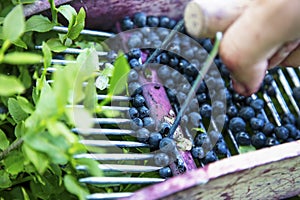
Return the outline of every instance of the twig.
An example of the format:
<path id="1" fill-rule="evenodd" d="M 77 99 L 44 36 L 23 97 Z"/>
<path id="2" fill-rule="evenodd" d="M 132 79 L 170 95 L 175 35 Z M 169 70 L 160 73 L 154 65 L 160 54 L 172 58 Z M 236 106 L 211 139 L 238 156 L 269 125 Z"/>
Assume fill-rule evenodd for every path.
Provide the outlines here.
<path id="1" fill-rule="evenodd" d="M 13 143 L 6 149 L 2 152 L 0 154 L 0 161 L 6 157 L 10 152 L 16 149 L 21 146 L 22 142 L 23 144 L 23 139 L 19 139 Z"/>
<path id="2" fill-rule="evenodd" d="M 35 3 L 26 5 L 24 7 L 24 13 L 25 17 L 31 16 L 31 15 L 39 13 L 48 9 L 50 9 L 50 5 L 48 1 L 49 0 L 37 0 Z M 55 5 L 58 5 L 56 6 L 63 4 L 73 1 L 74 0 L 55 0 Z"/>

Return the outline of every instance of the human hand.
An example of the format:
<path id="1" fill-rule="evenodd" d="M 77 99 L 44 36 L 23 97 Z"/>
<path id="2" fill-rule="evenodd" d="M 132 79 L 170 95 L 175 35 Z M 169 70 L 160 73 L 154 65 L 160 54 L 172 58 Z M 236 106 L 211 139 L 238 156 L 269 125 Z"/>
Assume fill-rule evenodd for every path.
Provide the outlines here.
<path id="1" fill-rule="evenodd" d="M 205 1 L 206 5 L 211 4 L 219 9 L 214 7 L 214 13 L 219 15 L 219 21 L 211 26 L 218 25 L 220 31 L 224 31 L 224 37 L 220 46 L 220 56 L 225 64 L 231 72 L 233 85 L 234 89 L 239 93 L 246 96 L 250 95 L 258 90 L 265 74 L 266 70 L 280 64 L 284 66 L 292 66 L 296 67 L 300 65 L 300 0 L 294 0 L 287 1 L 281 0 L 253 0 L 255 1 L 244 0 L 239 8 L 236 0 L 226 0 L 219 4 L 211 0 Z M 224 12 L 226 16 L 232 12 L 234 16 L 229 17 L 225 17 L 226 25 L 221 23 Z M 205 9 L 204 4 L 197 2 Z M 218 27 L 215 27 L 216 32 Z"/>

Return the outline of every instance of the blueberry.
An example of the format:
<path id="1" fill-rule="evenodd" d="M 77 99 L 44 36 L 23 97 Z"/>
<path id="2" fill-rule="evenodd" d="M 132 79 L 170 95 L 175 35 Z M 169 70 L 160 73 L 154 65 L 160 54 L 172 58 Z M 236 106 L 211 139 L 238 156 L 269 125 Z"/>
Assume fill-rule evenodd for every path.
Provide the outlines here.
<path id="1" fill-rule="evenodd" d="M 129 61 L 129 65 L 134 69 L 138 71 L 142 69 L 142 65 L 141 64 L 137 59 L 134 58 Z"/>
<path id="2" fill-rule="evenodd" d="M 184 59 L 180 59 L 180 61 L 178 65 L 179 65 L 179 69 L 183 71 L 185 68 L 189 66 L 189 62 Z"/>
<path id="3" fill-rule="evenodd" d="M 235 102 L 239 103 L 244 101 L 245 100 L 245 96 L 241 95 L 237 93 L 234 93 L 232 97 L 232 100 Z"/>
<path id="4" fill-rule="evenodd" d="M 147 17 L 145 13 L 139 12 L 138 12 L 134 14 L 133 18 L 134 24 L 138 27 L 142 27 L 146 26 Z"/>
<path id="5" fill-rule="evenodd" d="M 228 116 L 225 114 L 221 114 L 219 115 L 215 118 L 215 122 L 217 126 L 218 127 L 222 128 L 226 128 L 228 124 L 229 120 Z"/>
<path id="6" fill-rule="evenodd" d="M 170 168 L 171 167 L 164 167 L 160 169 L 159 172 L 160 177 L 165 178 L 171 177 L 172 176 L 172 172 Z"/>
<path id="7" fill-rule="evenodd" d="M 288 129 L 289 133 L 289 137 L 295 138 L 297 135 L 297 127 L 296 129 L 295 125 L 291 124 L 285 124 L 284 127 Z"/>
<path id="8" fill-rule="evenodd" d="M 293 89 L 293 95 L 294 99 L 298 102 L 300 101 L 300 87 L 296 87 L 294 88 Z"/>
<path id="9" fill-rule="evenodd" d="M 183 57 L 188 60 L 190 60 L 194 57 L 194 53 L 193 49 L 189 48 L 186 48 L 182 49 L 182 57 Z"/>
<path id="10" fill-rule="evenodd" d="M 263 129 L 264 125 L 264 120 L 254 117 L 250 119 L 250 124 L 251 128 L 255 130 L 259 130 Z"/>
<path id="11" fill-rule="evenodd" d="M 240 117 L 247 121 L 249 120 L 255 116 L 255 112 L 253 108 L 249 106 L 244 106 L 246 107 L 242 107 L 239 112 L 238 115 Z"/>
<path id="12" fill-rule="evenodd" d="M 268 85 L 266 92 L 270 97 L 274 97 L 276 94 L 275 88 L 274 87 L 270 85 L 269 87 Z"/>
<path id="13" fill-rule="evenodd" d="M 295 135 L 294 138 L 295 140 L 299 140 L 300 138 L 300 130 L 297 130 L 296 134 L 293 135 Z"/>
<path id="14" fill-rule="evenodd" d="M 132 129 L 135 130 L 136 130 L 143 127 L 143 121 L 139 118 L 133 118 L 130 124 Z"/>
<path id="15" fill-rule="evenodd" d="M 134 28 L 134 24 L 132 20 L 127 16 L 125 17 L 124 17 L 121 23 L 122 30 L 129 30 Z"/>
<path id="16" fill-rule="evenodd" d="M 160 128 L 159 132 L 163 135 L 167 135 L 169 133 L 171 126 L 171 124 L 167 122 L 163 122 L 160 124 Z"/>
<path id="17" fill-rule="evenodd" d="M 200 108 L 200 113 L 203 118 L 209 118 L 211 117 L 212 109 L 210 105 L 208 104 L 203 104 Z"/>
<path id="18" fill-rule="evenodd" d="M 139 37 L 133 37 L 133 36 L 129 38 L 128 43 L 127 43 L 129 48 L 133 48 L 140 47 L 142 44 L 142 39 Z"/>
<path id="19" fill-rule="evenodd" d="M 174 82 L 178 83 L 181 82 L 182 77 L 183 78 L 181 74 L 179 74 L 181 73 L 175 70 L 174 69 L 171 73 L 171 79 L 175 81 Z"/>
<path id="20" fill-rule="evenodd" d="M 168 28 L 172 29 L 176 26 L 177 22 L 176 20 L 172 19 L 170 19 Z"/>
<path id="21" fill-rule="evenodd" d="M 150 111 L 146 106 L 142 106 L 138 108 L 140 118 L 149 117 Z"/>
<path id="22" fill-rule="evenodd" d="M 167 53 L 163 52 L 164 53 L 161 53 L 158 57 L 160 63 L 162 64 L 166 64 L 166 66 L 169 62 L 169 57 Z"/>
<path id="23" fill-rule="evenodd" d="M 173 102 L 173 104 L 176 100 L 176 96 L 177 92 L 176 89 L 172 89 L 168 88 L 167 88 L 166 92 L 167 90 L 167 95 L 171 103 Z"/>
<path id="24" fill-rule="evenodd" d="M 223 141 L 223 137 L 221 133 L 217 131 L 213 130 L 209 132 L 209 136 L 211 143 L 215 144 L 216 143 L 220 141 Z"/>
<path id="25" fill-rule="evenodd" d="M 230 73 L 227 67 L 223 64 L 219 67 L 219 68 L 221 75 L 221 76 L 225 78 L 229 78 L 230 74 Z"/>
<path id="26" fill-rule="evenodd" d="M 217 115 L 225 113 L 226 108 L 225 107 L 224 103 L 222 101 L 216 100 L 217 101 L 213 101 L 212 106 L 212 113 L 215 115 Z"/>
<path id="27" fill-rule="evenodd" d="M 143 119 L 143 123 L 144 127 L 150 130 L 154 130 L 155 128 L 155 122 L 153 118 L 149 117 L 144 117 Z"/>
<path id="28" fill-rule="evenodd" d="M 157 71 L 157 73 L 158 77 L 162 80 L 166 80 L 170 77 L 171 73 L 171 72 L 170 68 L 166 65 L 164 65 L 160 67 Z"/>
<path id="29" fill-rule="evenodd" d="M 138 59 L 141 57 L 141 53 L 142 54 L 140 49 L 138 48 L 134 48 L 130 49 L 130 50 L 128 54 L 131 59 L 133 58 Z"/>
<path id="30" fill-rule="evenodd" d="M 256 98 L 258 99 L 254 99 L 250 104 L 251 107 L 256 111 L 261 111 L 264 107 L 264 101 L 262 99 Z"/>
<path id="31" fill-rule="evenodd" d="M 145 98 L 141 95 L 137 95 L 133 98 L 132 103 L 132 105 L 135 107 L 139 107 L 143 106 L 145 102 Z"/>
<path id="32" fill-rule="evenodd" d="M 256 118 L 263 120 L 265 122 L 266 122 L 266 118 L 265 117 L 262 113 L 258 113 L 256 116 Z"/>
<path id="33" fill-rule="evenodd" d="M 237 133 L 240 132 L 245 131 L 246 125 L 245 121 L 240 117 L 236 117 L 232 118 L 229 122 L 229 128 L 233 133 Z"/>
<path id="34" fill-rule="evenodd" d="M 178 92 L 177 95 L 177 99 L 180 105 L 184 103 L 186 101 L 187 95 L 186 94 L 182 92 Z"/>
<path id="35" fill-rule="evenodd" d="M 217 154 L 223 155 L 227 155 L 228 149 L 225 142 L 218 142 L 215 147 L 215 150 Z"/>
<path id="36" fill-rule="evenodd" d="M 188 94 L 189 90 L 190 92 L 191 86 L 189 83 L 183 83 L 179 85 L 179 91 L 184 92 L 182 93 Z"/>
<path id="37" fill-rule="evenodd" d="M 168 155 L 164 153 L 158 153 L 154 155 L 153 160 L 154 158 L 154 163 L 158 166 L 163 167 L 167 166 L 169 164 L 170 160 Z"/>
<path id="38" fill-rule="evenodd" d="M 265 146 L 266 145 L 266 141 L 267 139 L 265 135 L 261 132 L 257 132 L 256 134 L 251 137 L 251 144 L 256 148 L 261 148 Z"/>
<path id="39" fill-rule="evenodd" d="M 194 78 L 196 78 L 198 74 L 198 69 L 197 71 L 196 67 L 191 64 L 192 65 L 188 65 L 185 69 L 184 67 L 184 74 L 185 74 Z"/>
<path id="40" fill-rule="evenodd" d="M 274 80 L 273 76 L 270 74 L 266 74 L 263 81 L 265 85 L 271 85 L 273 80 Z"/>
<path id="41" fill-rule="evenodd" d="M 169 155 L 175 152 L 176 150 L 176 144 L 174 140 L 170 138 L 166 137 L 162 138 L 162 139 L 159 144 L 159 149 L 163 152 L 169 154 Z"/>
<path id="42" fill-rule="evenodd" d="M 131 119 L 139 117 L 139 115 L 138 110 L 134 107 L 130 107 L 132 108 L 129 108 L 128 112 Z"/>
<path id="43" fill-rule="evenodd" d="M 250 145 L 251 143 L 251 139 L 248 133 L 243 131 L 238 133 L 237 133 L 235 137 L 236 137 L 237 143 L 240 145 Z"/>
<path id="44" fill-rule="evenodd" d="M 236 117 L 238 113 L 238 108 L 233 104 L 231 105 L 227 108 L 227 115 L 231 118 Z"/>
<path id="45" fill-rule="evenodd" d="M 141 94 L 142 92 L 142 88 L 140 83 L 136 82 L 132 82 L 128 84 L 128 90 L 130 95 L 132 95 Z"/>
<path id="46" fill-rule="evenodd" d="M 197 99 L 199 103 L 200 104 L 205 103 L 207 99 L 207 97 L 206 93 L 202 93 L 197 95 Z"/>
<path id="47" fill-rule="evenodd" d="M 172 67 L 176 67 L 178 65 L 179 61 L 177 57 L 171 57 L 169 60 L 169 65 Z"/>
<path id="48" fill-rule="evenodd" d="M 285 113 L 282 119 L 282 123 L 285 124 L 296 124 L 296 117 L 291 113 L 287 113 L 286 115 Z"/>
<path id="49" fill-rule="evenodd" d="M 210 52 L 212 50 L 213 46 L 210 39 L 205 39 L 202 44 L 202 45 L 207 52 Z"/>
<path id="50" fill-rule="evenodd" d="M 159 148 L 159 144 L 162 139 L 162 135 L 158 132 L 152 132 L 151 134 L 150 132 L 149 141 L 150 148 L 157 149 Z"/>
<path id="51" fill-rule="evenodd" d="M 194 142 L 196 146 L 200 146 L 206 151 L 210 151 L 212 149 L 212 145 L 210 140 L 206 133 L 201 133 L 197 135 Z"/>
<path id="52" fill-rule="evenodd" d="M 129 83 L 130 82 L 138 81 L 139 75 L 137 71 L 133 69 L 132 68 L 128 74 L 128 75 L 127 79 Z"/>
<path id="53" fill-rule="evenodd" d="M 196 111 L 199 112 L 199 106 L 197 98 L 193 98 L 190 103 L 188 108 L 190 109 L 190 112 Z"/>
<path id="54" fill-rule="evenodd" d="M 207 152 L 204 158 L 200 160 L 204 163 L 203 164 L 207 165 L 205 164 L 211 163 L 217 161 L 217 156 L 214 151 L 210 151 L 208 152 Z"/>
<path id="55" fill-rule="evenodd" d="M 274 132 L 274 128 L 275 128 L 274 124 L 270 122 L 266 122 L 262 130 L 262 131 L 265 135 L 269 136 Z"/>
<path id="56" fill-rule="evenodd" d="M 195 147 L 193 147 L 191 151 L 192 156 L 195 158 L 199 158 L 200 159 L 204 158 L 205 154 L 203 148 L 199 146 Z"/>
<path id="57" fill-rule="evenodd" d="M 200 84 L 199 88 L 198 88 L 196 93 L 198 94 L 205 93 L 206 93 L 207 89 L 207 88 L 206 84 L 203 80 Z"/>
<path id="58" fill-rule="evenodd" d="M 197 112 L 190 112 L 192 113 L 188 114 L 189 121 L 193 127 L 199 127 L 200 123 L 201 123 L 202 119 L 201 115 Z"/>
<path id="59" fill-rule="evenodd" d="M 157 27 L 159 24 L 159 18 L 155 16 L 148 16 L 147 19 L 147 25 L 150 27 Z"/>
<path id="60" fill-rule="evenodd" d="M 167 88 L 174 89 L 175 88 L 175 84 L 174 80 L 169 78 L 170 79 L 166 79 L 164 83 L 165 87 Z"/>
<path id="61" fill-rule="evenodd" d="M 274 131 L 277 138 L 279 139 L 286 140 L 289 136 L 289 131 L 286 127 L 282 126 L 277 126 L 279 127 L 275 127 Z"/>
<path id="62" fill-rule="evenodd" d="M 270 147 L 273 146 L 280 144 L 280 143 L 276 138 L 272 137 L 268 137 L 266 141 L 266 146 Z"/>
<path id="63" fill-rule="evenodd" d="M 159 21 L 159 25 L 160 27 L 169 28 L 170 19 L 166 16 L 160 16 Z"/>
<path id="64" fill-rule="evenodd" d="M 150 136 L 150 134 L 149 130 L 145 128 L 140 128 L 142 129 L 137 130 L 136 134 L 137 140 L 140 142 L 144 142 L 145 144 L 148 140 Z"/>

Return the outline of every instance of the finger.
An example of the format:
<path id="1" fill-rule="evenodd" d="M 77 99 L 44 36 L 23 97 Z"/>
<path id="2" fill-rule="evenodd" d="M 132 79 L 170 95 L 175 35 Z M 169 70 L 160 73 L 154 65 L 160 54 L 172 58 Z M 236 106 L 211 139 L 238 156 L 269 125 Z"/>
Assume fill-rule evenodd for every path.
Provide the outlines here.
<path id="1" fill-rule="evenodd" d="M 300 45 L 292 52 L 291 53 L 287 58 L 281 62 L 282 67 L 283 66 L 294 67 L 299 67 L 300 65 Z"/>
<path id="2" fill-rule="evenodd" d="M 300 1 L 296 0 L 291 0 L 288 4 L 283 0 L 257 0 L 231 25 L 225 33 L 220 48 L 220 54 L 224 62 L 228 67 L 232 74 L 234 81 L 234 88 L 240 93 L 247 96 L 257 91 L 262 81 L 268 65 L 268 61 L 279 49 L 283 44 L 289 41 L 294 40 L 300 36 L 300 21 L 298 20 L 300 16 L 300 12 L 297 11 L 300 9 Z"/>

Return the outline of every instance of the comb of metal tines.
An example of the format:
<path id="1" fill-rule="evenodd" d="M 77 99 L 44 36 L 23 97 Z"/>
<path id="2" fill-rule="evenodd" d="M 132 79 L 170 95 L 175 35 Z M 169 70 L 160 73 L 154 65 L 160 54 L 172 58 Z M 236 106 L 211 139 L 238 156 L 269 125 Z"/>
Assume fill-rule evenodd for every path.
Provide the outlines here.
<path id="1" fill-rule="evenodd" d="M 150 190 L 152 194 L 147 199 L 176 198 L 180 196 L 190 199 L 202 199 L 207 192 L 203 192 L 210 183 L 203 175 L 208 166 L 220 166 L 223 161 L 227 168 L 226 160 L 233 156 L 237 162 L 241 149 L 236 134 L 227 126 L 220 130 L 215 119 L 211 120 L 212 127 L 204 119 L 199 121 L 198 130 L 191 136 L 186 126 L 180 124 L 180 129 L 182 129 L 188 141 L 196 135 L 203 133 L 217 132 L 228 148 L 224 154 L 217 154 L 214 160 L 208 162 L 202 159 L 192 157 L 191 148 L 179 149 L 175 160 L 169 164 L 172 175 L 178 178 L 159 178 L 159 170 L 164 167 L 155 165 L 154 158 L 157 152 L 152 152 L 148 143 L 137 141 L 136 136 L 136 131 L 130 128 L 132 120 L 128 115 L 132 96 L 121 95 L 112 97 L 113 104 L 102 106 L 103 111 L 115 112 L 119 114 L 109 118 L 104 116 L 94 117 L 94 127 L 87 129 L 74 128 L 71 130 L 82 137 L 81 143 L 87 147 L 89 153 L 75 155 L 75 158 L 90 158 L 99 161 L 99 170 L 103 171 L 104 177 L 94 177 L 90 176 L 79 178 L 79 182 L 99 187 L 110 186 L 108 187 L 119 186 L 142 185 L 136 193 L 134 188 L 129 192 L 125 191 L 105 192 L 96 192 L 88 195 L 86 199 L 117 199 L 121 198 L 138 199 L 146 198 Z M 299 118 L 300 114 L 298 104 L 293 95 L 293 88 L 300 86 L 299 77 L 299 69 L 286 68 L 273 70 L 267 73 L 270 79 L 268 85 L 269 90 L 264 89 L 248 98 L 248 101 L 262 99 L 265 104 L 260 112 L 260 117 L 266 122 L 273 122 L 275 126 L 282 126 L 290 115 Z M 152 78 L 140 78 L 139 82 L 144 85 L 142 94 L 155 121 L 165 120 L 164 116 L 170 116 L 170 110 L 173 110 L 171 115 L 174 119 L 179 109 L 169 100 L 167 89 L 156 70 L 151 69 Z M 81 33 L 96 37 L 114 37 L 115 34 L 98 31 L 85 30 Z M 238 100 L 230 102 L 240 110 L 245 104 L 245 97 L 239 97 L 235 94 Z M 184 178 L 181 180 L 191 179 L 185 186 L 172 187 L 167 184 L 175 184 L 174 180 L 179 181 L 179 176 Z M 224 174 L 218 174 L 214 179 L 233 178 L 229 173 L 230 169 L 224 168 Z M 60 53 L 78 55 L 82 50 L 69 48 Z M 72 61 L 61 59 L 52 59 L 52 65 L 59 64 L 64 65 Z M 284 160 L 286 156 L 277 153 L 276 148 L 281 149 L 280 145 L 269 148 L 273 148 L 276 155 L 277 161 Z M 108 96 L 104 94 L 97 94 L 98 102 L 104 101 Z M 53 31 L 65 32 L 68 28 L 62 27 L 54 27 Z M 229 87 L 228 78 L 223 76 L 224 88 Z M 293 153 L 289 156 L 296 159 L 291 162 L 291 167 L 299 156 L 299 150 L 295 157 Z M 295 175 L 299 171 L 299 167 L 289 174 L 296 180 Z M 219 193 L 209 190 L 216 197 L 224 197 L 223 193 Z M 219 185 L 226 191 L 236 186 Z M 109 55 L 109 52 L 97 52 L 102 58 Z M 182 162 L 185 170 L 180 170 L 178 166 L 178 160 Z M 289 190 L 284 191 L 274 191 L 281 195 L 288 194 Z M 86 166 L 77 166 L 78 170 L 87 171 Z M 257 165 L 269 166 L 265 163 L 258 159 Z M 273 174 L 273 180 L 280 179 L 280 175 Z M 52 73 L 56 67 L 49 67 L 47 72 Z M 232 173 L 243 173 L 234 167 Z M 294 189 L 296 183 L 288 183 L 289 187 Z M 257 156 L 261 150 L 263 155 L 264 149 L 255 151 Z M 270 191 L 274 189 L 266 186 L 265 190 Z M 246 165 L 242 162 L 241 170 Z M 35 47 L 41 50 L 41 45 Z M 164 109 L 156 105 L 163 105 Z M 238 166 L 238 162 L 231 165 Z M 250 129 L 254 133 L 248 133 L 252 135 L 256 133 Z M 77 107 L 83 108 L 82 104 Z M 193 140 L 191 144 L 194 149 Z"/>

